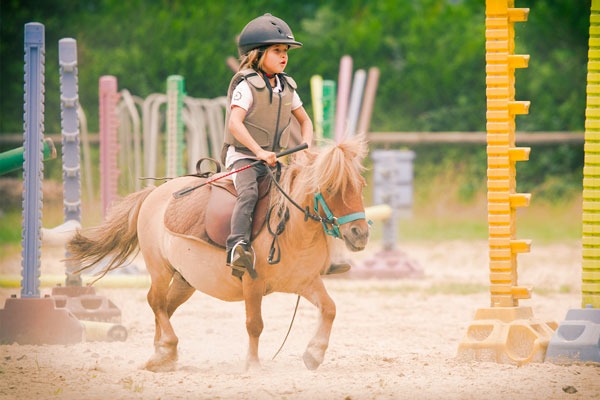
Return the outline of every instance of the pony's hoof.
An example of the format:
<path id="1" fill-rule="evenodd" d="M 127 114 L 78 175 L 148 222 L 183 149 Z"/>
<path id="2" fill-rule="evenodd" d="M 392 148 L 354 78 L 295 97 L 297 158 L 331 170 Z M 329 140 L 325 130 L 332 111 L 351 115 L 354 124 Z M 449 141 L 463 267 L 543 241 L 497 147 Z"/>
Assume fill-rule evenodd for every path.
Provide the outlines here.
<path id="1" fill-rule="evenodd" d="M 303 354 L 303 360 L 306 367 L 310 370 L 315 370 L 320 366 L 321 362 L 317 360 L 314 356 L 307 351 Z"/>
<path id="2" fill-rule="evenodd" d="M 262 366 L 259 360 L 248 360 L 246 363 L 245 371 L 248 373 L 250 373 L 263 370 L 262 369 Z"/>
<path id="3" fill-rule="evenodd" d="M 152 372 L 171 372 L 176 370 L 176 360 L 171 357 L 166 357 L 163 355 L 158 354 L 154 354 L 146 363 L 143 368 Z"/>
<path id="4" fill-rule="evenodd" d="M 142 368 L 152 372 L 172 372 L 176 370 L 176 362 L 172 361 L 159 362 L 153 361 L 151 358 Z"/>

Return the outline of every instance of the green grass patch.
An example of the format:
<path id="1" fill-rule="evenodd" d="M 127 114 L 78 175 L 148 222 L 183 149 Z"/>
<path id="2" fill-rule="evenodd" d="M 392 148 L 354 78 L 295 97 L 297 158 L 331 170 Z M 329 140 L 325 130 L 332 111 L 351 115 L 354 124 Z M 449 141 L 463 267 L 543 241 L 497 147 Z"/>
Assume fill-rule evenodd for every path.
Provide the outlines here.
<path id="1" fill-rule="evenodd" d="M 11 210 L 3 213 L 0 219 L 0 243 L 5 244 L 9 244 L 20 243 L 21 239 L 22 225 L 22 215 L 20 211 Z"/>
<path id="2" fill-rule="evenodd" d="M 533 200 L 530 207 L 520 210 L 517 214 L 517 231 L 519 238 L 528 238 L 540 243 L 550 243 L 571 240 L 579 240 L 582 236 L 582 224 L 581 197 L 577 197 L 566 203 L 550 204 Z"/>
<path id="3" fill-rule="evenodd" d="M 422 204 L 407 218 L 398 218 L 396 229 L 396 242 L 433 240 L 437 241 L 450 240 L 485 240 L 489 237 L 486 205 L 485 199 L 480 198 L 468 204 L 452 203 L 446 202 L 446 206 L 440 208 L 434 203 L 429 203 L 428 208 Z M 517 211 L 515 227 L 517 239 L 531 239 L 534 243 L 548 244 L 582 239 L 582 229 L 581 199 L 579 197 L 563 204 L 552 204 L 532 201 L 530 206 Z M 374 221 L 371 238 L 376 241 L 381 240 L 384 233 L 384 221 Z"/>
<path id="4" fill-rule="evenodd" d="M 488 232 L 487 221 L 474 219 L 469 220 L 465 219 L 460 220 L 446 216 L 429 218 L 425 217 L 416 217 L 409 220 L 401 221 L 400 220 L 397 239 L 401 242 L 405 240 L 413 240 L 417 241 L 426 240 L 474 240 L 487 238 Z"/>

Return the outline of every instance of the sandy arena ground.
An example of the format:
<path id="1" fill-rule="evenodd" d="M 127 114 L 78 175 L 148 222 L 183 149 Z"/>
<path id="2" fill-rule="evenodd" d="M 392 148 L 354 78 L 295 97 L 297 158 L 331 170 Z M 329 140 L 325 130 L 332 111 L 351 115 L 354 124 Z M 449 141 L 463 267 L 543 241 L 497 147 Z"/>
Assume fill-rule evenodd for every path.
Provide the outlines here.
<path id="1" fill-rule="evenodd" d="M 490 362 L 460 361 L 456 358 L 458 346 L 477 309 L 489 307 L 487 241 L 471 242 L 407 243 L 403 250 L 420 265 L 425 275 L 423 279 L 371 280 L 327 279 L 326 285 L 338 308 L 326 360 L 316 372 L 304 368 L 301 356 L 316 326 L 317 312 L 309 303 L 303 300 L 287 343 L 276 359 L 271 359 L 282 341 L 293 313 L 296 296 L 275 293 L 266 297 L 263 303 L 265 327 L 261 340 L 262 371 L 244 372 L 244 363 L 247 341 L 243 303 L 223 303 L 198 292 L 175 313 L 173 323 L 180 340 L 178 370 L 170 373 L 152 373 L 139 368 L 153 352 L 154 317 L 145 300 L 146 289 L 97 288 L 97 293 L 109 297 L 122 311 L 122 321 L 130 335 L 125 342 L 88 342 L 72 345 L 0 345 L 0 399 L 357 399 L 600 399 L 600 364 L 558 365 L 550 363 L 530 363 L 520 366 Z M 519 284 L 535 286 L 532 298 L 519 304 L 532 307 L 536 320 L 561 322 L 569 309 L 580 308 L 581 252 L 579 242 L 557 245 L 534 245 L 531 253 L 519 255 Z M 61 273 L 60 252 L 44 250 L 42 273 Z M 20 273 L 19 258 L 1 262 L 0 273 Z M 0 306 L 10 294 L 19 293 L 18 289 L 0 289 Z M 369 255 L 376 253 L 378 244 L 372 244 Z"/>

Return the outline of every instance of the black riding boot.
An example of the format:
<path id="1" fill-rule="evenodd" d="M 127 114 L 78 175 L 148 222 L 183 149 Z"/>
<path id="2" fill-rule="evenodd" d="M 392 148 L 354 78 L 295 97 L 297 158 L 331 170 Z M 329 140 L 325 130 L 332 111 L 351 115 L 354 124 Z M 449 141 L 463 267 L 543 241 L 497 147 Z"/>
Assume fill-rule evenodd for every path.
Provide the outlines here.
<path id="1" fill-rule="evenodd" d="M 232 274 L 240 278 L 241 278 L 244 272 L 247 271 L 254 280 L 257 276 L 254 266 L 255 257 L 253 248 L 246 241 L 239 241 L 227 254 L 227 264 L 233 269 Z"/>

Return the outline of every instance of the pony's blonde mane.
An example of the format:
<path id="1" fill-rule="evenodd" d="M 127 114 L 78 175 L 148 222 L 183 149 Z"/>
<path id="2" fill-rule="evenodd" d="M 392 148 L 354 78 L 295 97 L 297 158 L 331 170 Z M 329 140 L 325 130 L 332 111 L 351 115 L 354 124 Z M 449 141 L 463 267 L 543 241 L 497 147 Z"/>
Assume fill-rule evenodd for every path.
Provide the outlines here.
<path id="1" fill-rule="evenodd" d="M 311 204 L 314 193 L 328 191 L 334 193 L 359 193 L 365 183 L 361 174 L 364 170 L 362 163 L 367 151 L 366 143 L 360 138 L 354 138 L 338 144 L 329 143 L 316 151 L 312 150 L 296 155 L 286 169 L 281 181 L 281 185 L 286 192 L 303 206 Z M 287 201 L 279 192 L 274 198 L 275 205 L 286 206 Z"/>

